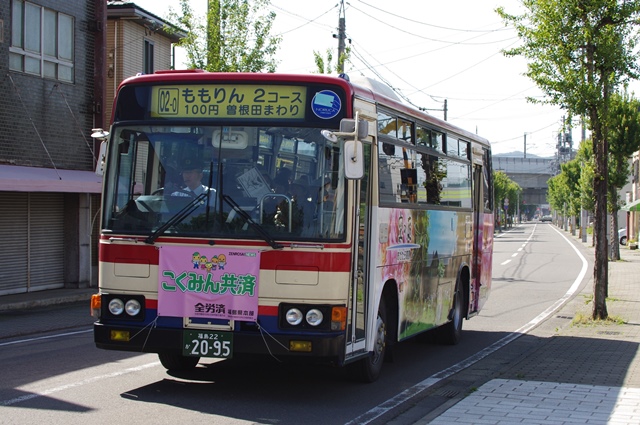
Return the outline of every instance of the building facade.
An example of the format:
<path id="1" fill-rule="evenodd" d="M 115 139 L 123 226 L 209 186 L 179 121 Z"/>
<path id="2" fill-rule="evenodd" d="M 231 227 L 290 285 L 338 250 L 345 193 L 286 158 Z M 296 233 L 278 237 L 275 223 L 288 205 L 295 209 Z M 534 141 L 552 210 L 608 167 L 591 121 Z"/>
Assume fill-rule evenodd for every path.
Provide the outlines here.
<path id="1" fill-rule="evenodd" d="M 492 157 L 493 163 L 493 167 L 495 171 L 503 171 L 512 180 L 522 188 L 522 195 L 524 204 L 523 209 L 520 213 L 525 215 L 527 219 L 532 219 L 536 214 L 543 215 L 549 213 L 549 207 L 547 199 L 548 187 L 547 180 L 554 176 L 554 159 L 550 158 L 531 158 L 504 156 L 495 155 Z"/>
<path id="2" fill-rule="evenodd" d="M 98 240 L 101 180 L 94 172 L 98 147 L 91 137 L 91 128 L 108 128 L 113 95 L 119 82 L 130 75 L 170 68 L 171 42 L 177 38 L 158 30 L 166 23 L 129 2 L 106 2 L 102 0 L 10 0 L 0 2 L 0 114 L 0 296 L 58 288 L 83 288 L 97 285 Z M 108 15 L 112 7 L 120 12 Z"/>

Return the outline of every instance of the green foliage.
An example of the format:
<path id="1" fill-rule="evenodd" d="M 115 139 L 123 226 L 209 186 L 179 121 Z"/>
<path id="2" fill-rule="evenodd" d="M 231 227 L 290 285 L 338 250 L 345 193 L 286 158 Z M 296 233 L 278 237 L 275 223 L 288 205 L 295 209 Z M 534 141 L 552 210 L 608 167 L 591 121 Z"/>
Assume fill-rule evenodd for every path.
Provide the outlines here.
<path id="1" fill-rule="evenodd" d="M 188 67 L 192 69 L 202 69 L 213 72 L 275 72 L 277 62 L 273 58 L 278 48 L 281 38 L 270 35 L 275 16 L 275 12 L 261 13 L 269 4 L 269 0 L 208 0 L 209 7 L 206 17 L 196 16 L 188 0 L 180 0 L 180 15 L 172 10 L 169 15 L 169 20 L 178 27 L 186 30 L 187 36 L 178 43 L 187 52 Z"/>
<path id="2" fill-rule="evenodd" d="M 521 15 L 510 15 L 501 7 L 497 11 L 504 21 L 515 28 L 521 41 L 518 47 L 505 51 L 506 56 L 521 56 L 528 60 L 526 75 L 545 93 L 545 98 L 539 102 L 561 106 L 571 116 L 586 116 L 592 135 L 594 174 L 593 182 L 595 259 L 594 268 L 594 319 L 601 319 L 607 316 L 605 296 L 608 283 L 607 266 L 608 259 L 606 234 L 609 151 L 608 138 L 610 123 L 611 94 L 622 84 L 638 77 L 639 69 L 635 53 L 638 40 L 637 23 L 640 16 L 640 0 L 521 0 L 525 12 Z M 562 181 L 554 181 L 556 196 L 563 197 Z"/>
<path id="3" fill-rule="evenodd" d="M 517 211 L 519 201 L 522 202 L 522 189 L 519 185 L 509 178 L 505 172 L 501 171 L 494 171 L 493 175 L 494 183 L 494 194 L 497 206 L 502 210 L 504 199 L 509 199 L 508 215 L 515 215 Z"/>
<path id="4" fill-rule="evenodd" d="M 591 140 L 586 140 L 580 143 L 577 152 L 576 159 L 580 164 L 581 171 L 579 179 L 580 193 L 580 198 L 583 208 L 588 211 L 594 211 L 593 181 L 594 177 L 594 162 L 592 144 Z"/>
<path id="5" fill-rule="evenodd" d="M 339 57 L 335 67 L 332 64 L 333 54 L 331 49 L 327 49 L 326 54 L 326 61 L 319 52 L 315 51 L 313 52 L 314 60 L 316 67 L 315 73 L 322 74 L 329 74 L 336 73 L 340 72 L 340 69 L 344 69 L 344 63 L 348 60 L 350 53 L 350 47 L 347 47 L 344 53 Z"/>
<path id="6" fill-rule="evenodd" d="M 640 12 L 640 3 L 636 0 L 622 3 L 616 0 L 523 0 L 522 4 L 527 11 L 522 15 L 510 15 L 502 7 L 496 10 L 504 21 L 515 28 L 522 42 L 518 47 L 504 51 L 507 56 L 522 56 L 528 60 L 526 75 L 536 83 L 546 94 L 546 99 L 532 101 L 559 105 L 565 108 L 573 115 L 586 115 L 592 118 L 591 111 L 602 103 L 605 86 L 611 88 L 620 83 L 637 77 L 639 69 L 634 52 L 637 40 L 634 25 Z"/>
<path id="7" fill-rule="evenodd" d="M 640 150 L 640 101 L 629 95 L 625 93 L 612 95 L 609 120 L 609 192 L 610 196 L 609 203 L 609 213 L 616 213 L 619 208 L 618 190 L 626 184 L 629 176 L 629 159 L 635 151 Z"/>

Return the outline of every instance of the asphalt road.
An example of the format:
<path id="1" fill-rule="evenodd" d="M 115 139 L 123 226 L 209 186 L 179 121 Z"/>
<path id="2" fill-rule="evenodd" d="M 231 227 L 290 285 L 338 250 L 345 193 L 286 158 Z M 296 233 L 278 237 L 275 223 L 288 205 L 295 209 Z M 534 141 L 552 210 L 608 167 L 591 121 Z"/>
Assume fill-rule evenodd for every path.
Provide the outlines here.
<path id="1" fill-rule="evenodd" d="M 463 341 L 456 347 L 434 345 L 409 341 L 398 345 L 393 363 L 385 364 L 381 378 L 374 384 L 363 384 L 350 381 L 341 369 L 280 364 L 272 358 L 260 362 L 203 360 L 195 372 L 180 375 L 168 374 L 159 363 L 155 355 L 104 351 L 95 348 L 86 305 L 62 306 L 22 316 L 23 321 L 38 319 L 43 331 L 26 336 L 0 339 L 0 404 L 3 408 L 0 423 L 39 423 L 57 424 L 92 423 L 165 424 L 205 422 L 211 424 L 313 424 L 378 423 L 408 424 L 417 422 L 430 410 L 447 401 L 448 395 L 429 392 L 435 385 L 445 379 L 455 379 L 455 371 L 477 358 L 482 351 L 544 322 L 540 316 L 566 294 L 575 282 L 583 266 L 582 261 L 566 239 L 552 225 L 536 223 L 523 225 L 497 238 L 494 251 L 492 293 L 481 314 L 464 323 Z M 59 316 L 76 317 L 77 324 L 58 331 L 51 329 L 51 323 L 60 320 Z M 15 315 L 9 318 L 0 316 L 0 325 L 19 322 Z"/>

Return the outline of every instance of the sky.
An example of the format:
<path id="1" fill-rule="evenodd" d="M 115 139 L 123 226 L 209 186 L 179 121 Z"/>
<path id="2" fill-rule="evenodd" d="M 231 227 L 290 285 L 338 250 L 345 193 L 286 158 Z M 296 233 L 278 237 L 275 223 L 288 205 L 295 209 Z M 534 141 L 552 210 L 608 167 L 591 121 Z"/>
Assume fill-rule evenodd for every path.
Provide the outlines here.
<path id="1" fill-rule="evenodd" d="M 447 120 L 453 124 L 486 138 L 491 142 L 494 154 L 526 150 L 527 156 L 552 157 L 556 152 L 557 137 L 565 115 L 557 106 L 536 104 L 527 101 L 527 97 L 543 99 L 542 93 L 530 79 L 523 75 L 527 69 L 525 59 L 518 57 L 506 58 L 501 51 L 517 46 L 520 42 L 514 29 L 506 26 L 494 10 L 503 6 L 508 13 L 517 14 L 522 13 L 519 0 L 453 0 L 447 1 L 425 0 L 344 0 L 347 43 L 352 49 L 351 61 L 345 67 L 346 73 L 353 78 L 364 76 L 386 83 L 413 105 L 426 109 L 433 115 L 443 119 L 445 98 L 447 105 Z M 314 51 L 326 56 L 327 49 L 331 49 L 337 57 L 338 40 L 332 36 L 337 32 L 341 0 L 272 0 L 269 9 L 277 13 L 272 34 L 281 36 L 282 40 L 275 58 L 278 63 L 277 73 L 310 73 L 315 71 Z M 132 0 L 135 4 L 162 18 L 167 18 L 170 7 L 177 11 L 179 5 L 177 0 Z M 579 121 L 573 121 L 572 135 L 576 149 L 582 134 Z M 204 16 L 207 0 L 190 0 L 192 7 Z M 182 61 L 178 53 L 178 68 Z"/>

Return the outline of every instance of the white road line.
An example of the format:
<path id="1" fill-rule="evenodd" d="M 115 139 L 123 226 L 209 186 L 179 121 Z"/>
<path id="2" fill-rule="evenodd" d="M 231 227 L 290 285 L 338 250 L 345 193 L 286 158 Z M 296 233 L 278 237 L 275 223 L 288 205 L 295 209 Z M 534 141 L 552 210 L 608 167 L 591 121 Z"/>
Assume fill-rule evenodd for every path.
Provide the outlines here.
<path id="1" fill-rule="evenodd" d="M 39 340 L 48 339 L 66 336 L 86 333 L 94 331 L 92 328 L 87 330 L 52 335 L 25 339 L 13 341 L 8 342 L 0 343 L 0 347 L 5 346 L 16 344 L 25 343 Z"/>
<path id="2" fill-rule="evenodd" d="M 524 334 L 528 333 L 540 323 L 545 320 L 566 303 L 578 289 L 587 271 L 588 262 L 571 241 L 553 226 L 550 226 L 567 241 L 582 261 L 582 269 L 565 295 L 544 311 L 525 325 L 498 341 L 475 354 L 460 362 L 431 376 L 398 394 L 392 398 L 371 409 L 358 417 L 346 423 L 346 425 L 364 425 L 369 423 L 396 407 L 409 400 L 416 395 L 443 380 L 471 366 Z M 535 226 L 530 238 L 535 230 Z"/>
<path id="3" fill-rule="evenodd" d="M 116 377 L 143 370 L 160 365 L 160 362 L 153 362 L 107 374 L 98 376 L 56 387 L 35 393 L 25 395 L 12 399 L 0 401 L 0 406 L 8 406 L 36 398 L 45 396 L 72 388 L 78 387 L 102 380 Z"/>

